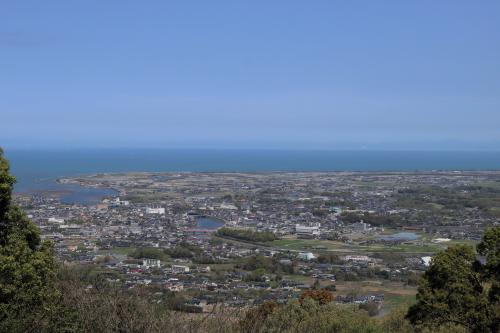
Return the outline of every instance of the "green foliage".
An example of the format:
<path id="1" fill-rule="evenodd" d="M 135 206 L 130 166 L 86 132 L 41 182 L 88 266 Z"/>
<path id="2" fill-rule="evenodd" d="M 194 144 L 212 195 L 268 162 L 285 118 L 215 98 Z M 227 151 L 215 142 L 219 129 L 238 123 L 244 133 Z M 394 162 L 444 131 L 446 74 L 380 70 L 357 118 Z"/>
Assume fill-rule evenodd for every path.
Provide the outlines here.
<path id="1" fill-rule="evenodd" d="M 260 255 L 256 255 L 245 259 L 242 263 L 235 266 L 242 269 L 249 271 L 255 271 L 259 269 L 266 273 L 270 273 L 279 275 L 288 274 L 294 274 L 294 265 L 285 265 L 280 263 L 278 258 L 272 257 L 267 257 Z"/>
<path id="2" fill-rule="evenodd" d="M 213 257 L 201 255 L 201 256 L 194 257 L 193 260 L 194 263 L 207 265 L 210 264 L 217 264 L 222 263 L 224 262 Z"/>
<path id="3" fill-rule="evenodd" d="M 0 280 L 0 332 L 24 332 L 33 327 L 42 328 L 48 324 L 47 319 L 53 309 L 52 305 L 57 293 L 52 284 L 54 276 L 55 265 L 52 248 L 50 242 L 41 242 L 38 229 L 25 215 L 21 210 L 11 204 L 11 195 L 14 178 L 8 174 L 9 167 L 0 150 Z"/>
<path id="4" fill-rule="evenodd" d="M 208 262 L 210 258 L 205 258 L 201 257 L 202 251 L 198 246 L 193 245 L 186 242 L 183 242 L 173 248 L 164 250 L 157 248 L 140 248 L 131 253 L 130 257 L 137 259 L 141 259 L 146 258 L 155 259 L 166 260 L 170 257 L 175 258 L 198 258 L 202 261 Z"/>
<path id="5" fill-rule="evenodd" d="M 320 263 L 339 264 L 343 262 L 339 257 L 338 255 L 329 253 L 321 253 L 317 259 L 318 262 Z"/>
<path id="6" fill-rule="evenodd" d="M 487 277 L 489 277 L 497 282 L 500 282 L 500 228 L 499 227 L 495 228 L 490 228 L 486 230 L 482 240 L 477 246 L 477 250 L 480 255 L 486 257 L 486 263 L 483 268 L 484 268 Z"/>
<path id="7" fill-rule="evenodd" d="M 495 317 L 496 329 L 500 331 L 500 227 L 487 229 L 482 240 L 477 247 L 478 253 L 486 258 L 486 264 L 479 268 L 480 269 L 485 280 L 491 284 L 488 293 L 488 301 L 491 307 Z"/>
<path id="8" fill-rule="evenodd" d="M 168 259 L 168 257 L 164 252 L 163 250 L 156 248 L 139 248 L 134 251 L 134 252 L 130 254 L 130 257 L 137 259 L 157 259 L 164 260 Z"/>
<path id="9" fill-rule="evenodd" d="M 242 266 L 243 269 L 248 270 L 254 270 L 262 268 L 262 269 L 267 270 L 272 270 L 273 266 L 274 266 L 274 262 L 272 258 L 266 257 L 259 255 L 255 256 L 252 256 L 248 258 L 247 258 Z"/>
<path id="10" fill-rule="evenodd" d="M 359 305 L 359 308 L 366 311 L 369 315 L 371 317 L 375 316 L 379 314 L 380 309 L 378 304 L 373 302 L 366 302 L 368 303 L 363 303 Z"/>
<path id="11" fill-rule="evenodd" d="M 244 280 L 246 281 L 250 281 L 263 282 L 264 280 L 264 276 L 266 273 L 265 269 L 261 268 L 259 268 L 245 275 Z"/>
<path id="12" fill-rule="evenodd" d="M 193 253 L 188 249 L 180 246 L 178 246 L 171 249 L 166 250 L 166 254 L 167 253 L 173 258 L 191 258 L 193 257 Z"/>
<path id="13" fill-rule="evenodd" d="M 405 317 L 408 310 L 407 306 L 401 306 L 392 310 L 389 314 L 383 317 L 382 324 L 386 332 L 414 332 L 415 330 L 411 324 Z"/>
<path id="14" fill-rule="evenodd" d="M 464 245 L 453 246 L 435 256 L 429 268 L 424 274 L 419 284 L 416 304 L 410 307 L 407 316 L 410 321 L 417 327 L 438 328 L 444 325 L 454 324 L 462 327 L 473 333 L 485 332 L 496 333 L 500 328 L 500 306 L 498 289 L 498 273 L 495 269 L 498 262 L 498 249 L 500 245 L 499 228 L 487 230 L 484 238 L 478 247 L 480 254 L 486 255 L 487 263 L 482 266 L 476 259 L 476 254 L 472 247 Z"/>
<path id="15" fill-rule="evenodd" d="M 11 199 L 12 187 L 15 182 L 15 178 L 9 173 L 9 164 L 7 160 L 3 157 L 3 151 L 0 147 L 0 246 L 6 241 L 6 236 L 10 230 L 11 225 L 5 219 L 6 215 L 9 210 Z"/>
<path id="16" fill-rule="evenodd" d="M 174 248 L 165 250 L 165 251 L 170 257 L 175 258 L 192 258 L 197 256 L 201 256 L 202 252 L 202 250 L 198 247 L 194 245 L 190 244 L 186 242 L 182 242 Z"/>
<path id="17" fill-rule="evenodd" d="M 276 235 L 271 232 L 256 232 L 251 230 L 243 229 L 219 228 L 216 234 L 222 237 L 228 237 L 236 239 L 240 239 L 245 241 L 256 242 L 268 242 L 273 241 L 279 239 Z"/>

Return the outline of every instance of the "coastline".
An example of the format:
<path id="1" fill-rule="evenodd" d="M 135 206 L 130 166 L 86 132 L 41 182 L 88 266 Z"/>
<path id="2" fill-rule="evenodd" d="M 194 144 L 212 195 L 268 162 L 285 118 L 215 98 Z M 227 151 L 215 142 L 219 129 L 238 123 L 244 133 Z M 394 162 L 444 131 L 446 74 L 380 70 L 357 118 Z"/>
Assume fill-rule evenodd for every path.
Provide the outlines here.
<path id="1" fill-rule="evenodd" d="M 160 186 L 166 182 L 175 182 L 185 177 L 202 177 L 223 176 L 231 178 L 249 178 L 272 176 L 302 175 L 307 177 L 314 176 L 322 176 L 341 177 L 350 176 L 355 177 L 376 176 L 380 177 L 391 176 L 434 176 L 447 177 L 476 176 L 489 177 L 493 180 L 497 179 L 500 174 L 500 170 L 492 171 L 347 171 L 307 171 L 293 172 L 289 171 L 281 172 L 276 171 L 270 172 L 195 172 L 118 172 L 82 174 L 74 176 L 62 176 L 37 182 L 35 188 L 22 191 L 15 191 L 19 194 L 40 193 L 46 192 L 59 193 L 61 198 L 71 198 L 72 193 L 76 195 L 77 203 L 86 203 L 78 198 L 79 194 L 89 197 L 91 202 L 95 203 L 107 197 L 111 198 L 121 196 L 139 194 L 129 191 L 140 184 L 143 191 L 138 195 L 154 195 L 156 186 Z M 162 201 L 168 198 L 162 196 Z M 66 200 L 69 204 L 72 200 Z"/>

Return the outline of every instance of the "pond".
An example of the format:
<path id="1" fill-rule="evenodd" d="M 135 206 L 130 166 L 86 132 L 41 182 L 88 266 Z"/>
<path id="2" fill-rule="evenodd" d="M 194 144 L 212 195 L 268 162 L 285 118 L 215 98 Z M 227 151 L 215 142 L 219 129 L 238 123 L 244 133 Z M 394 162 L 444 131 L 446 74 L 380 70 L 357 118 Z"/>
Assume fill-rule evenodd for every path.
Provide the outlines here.
<path id="1" fill-rule="evenodd" d="M 225 224 L 223 220 L 208 216 L 198 216 L 196 217 L 197 227 L 198 229 L 202 229 L 215 230 L 219 228 L 224 226 L 224 224 Z"/>
<path id="2" fill-rule="evenodd" d="M 383 236 L 382 236 L 377 239 L 388 241 L 411 241 L 420 238 L 420 236 L 412 232 L 401 232 L 395 234 Z"/>

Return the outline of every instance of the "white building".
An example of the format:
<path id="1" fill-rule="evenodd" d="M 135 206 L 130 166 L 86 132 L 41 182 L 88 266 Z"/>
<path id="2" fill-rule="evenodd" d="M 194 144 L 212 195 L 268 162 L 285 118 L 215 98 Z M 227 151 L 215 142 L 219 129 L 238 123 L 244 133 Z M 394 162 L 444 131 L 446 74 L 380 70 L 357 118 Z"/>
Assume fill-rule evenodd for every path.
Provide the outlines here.
<path id="1" fill-rule="evenodd" d="M 295 224 L 295 231 L 298 237 L 301 238 L 314 238 L 320 235 L 319 227 L 319 223 L 312 226 L 304 226 L 299 224 Z"/>
<path id="2" fill-rule="evenodd" d="M 354 262 L 368 262 L 372 260 L 367 256 L 363 255 L 347 255 L 344 257 L 344 261 L 349 262 L 349 261 Z"/>
<path id="3" fill-rule="evenodd" d="M 161 267 L 161 261 L 158 259 L 143 259 L 143 264 L 142 266 L 146 268 L 156 267 L 159 268 Z"/>
<path id="4" fill-rule="evenodd" d="M 110 205 L 115 206 L 129 206 L 130 202 L 126 200 L 121 201 L 119 197 L 118 197 L 111 201 L 110 200 Z"/>
<path id="5" fill-rule="evenodd" d="M 165 213 L 165 208 L 161 207 L 147 207 L 146 210 L 146 214 L 159 214 L 164 215 Z"/>
<path id="6" fill-rule="evenodd" d="M 64 219 L 60 218 L 59 218 L 52 217 L 48 218 L 48 223 L 55 223 L 62 224 L 66 221 Z"/>
<path id="7" fill-rule="evenodd" d="M 190 270 L 188 266 L 176 265 L 172 265 L 172 273 L 188 273 Z"/>
<path id="8" fill-rule="evenodd" d="M 309 252 L 302 252 L 297 255 L 298 259 L 305 260 L 307 261 L 312 260 L 316 258 L 313 253 Z"/>

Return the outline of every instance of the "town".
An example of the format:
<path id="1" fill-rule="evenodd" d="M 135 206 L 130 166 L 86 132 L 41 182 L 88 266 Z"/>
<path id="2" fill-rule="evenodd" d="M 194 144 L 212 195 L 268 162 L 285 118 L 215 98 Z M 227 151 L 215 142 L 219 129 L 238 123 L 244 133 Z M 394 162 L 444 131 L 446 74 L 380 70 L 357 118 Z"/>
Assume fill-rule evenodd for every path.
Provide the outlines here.
<path id="1" fill-rule="evenodd" d="M 40 191 L 17 194 L 16 201 L 39 227 L 43 237 L 52 241 L 58 258 L 66 265 L 79 265 L 101 274 L 109 281 L 127 289 L 145 286 L 151 291 L 151 297 L 170 303 L 173 309 L 194 312 L 208 311 L 215 304 L 237 307 L 256 305 L 271 299 L 283 304 L 299 295 L 302 290 L 324 288 L 335 292 L 335 302 L 374 307 L 373 315 L 389 310 L 392 305 L 414 298 L 418 278 L 429 264 L 433 254 L 452 244 L 464 243 L 473 244 L 479 241 L 486 226 L 500 225 L 500 172 L 436 172 L 411 172 L 259 173 L 148 173 L 102 174 L 58 179 L 59 185 L 76 187 L 113 190 L 115 195 L 68 202 L 64 200 L 64 191 L 57 193 Z"/>

